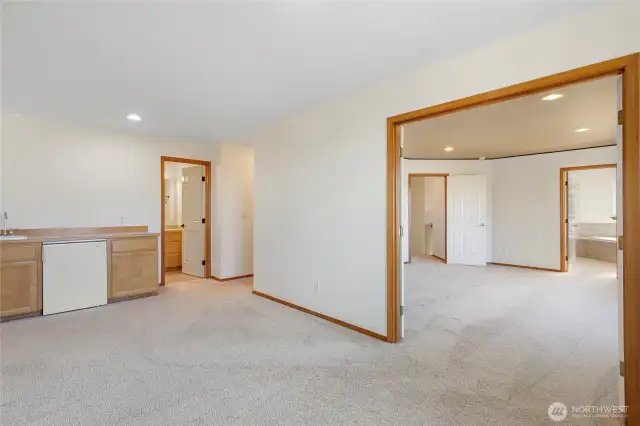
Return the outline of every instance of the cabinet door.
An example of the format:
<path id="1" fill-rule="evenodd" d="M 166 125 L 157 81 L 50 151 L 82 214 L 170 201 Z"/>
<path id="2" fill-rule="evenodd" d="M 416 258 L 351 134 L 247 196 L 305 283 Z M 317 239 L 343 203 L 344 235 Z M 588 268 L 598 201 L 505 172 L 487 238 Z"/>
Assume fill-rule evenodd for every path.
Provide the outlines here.
<path id="1" fill-rule="evenodd" d="M 165 257 L 165 269 L 180 269 L 182 264 L 181 259 L 181 253 L 167 253 Z"/>
<path id="2" fill-rule="evenodd" d="M 182 231 L 180 230 L 173 230 L 171 231 L 167 231 L 165 235 L 166 235 L 166 241 L 169 242 L 179 242 L 181 241 L 181 237 Z"/>
<path id="3" fill-rule="evenodd" d="M 19 315 L 40 311 L 41 307 L 39 295 L 38 261 L 24 261 L 22 262 L 12 262 L 2 264 L 0 268 L 0 278 L 1 282 L 0 291 L 0 315 L 4 316 Z"/>
<path id="4" fill-rule="evenodd" d="M 110 298 L 119 298 L 154 292 L 158 290 L 158 264 L 157 251 L 139 251 L 135 252 L 112 253 L 111 262 L 111 287 Z"/>

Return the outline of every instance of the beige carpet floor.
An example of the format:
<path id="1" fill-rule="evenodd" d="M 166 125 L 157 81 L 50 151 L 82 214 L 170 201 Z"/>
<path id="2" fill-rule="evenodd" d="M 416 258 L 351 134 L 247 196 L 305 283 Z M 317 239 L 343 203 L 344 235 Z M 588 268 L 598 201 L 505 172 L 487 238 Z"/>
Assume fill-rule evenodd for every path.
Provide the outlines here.
<path id="1" fill-rule="evenodd" d="M 550 425 L 546 407 L 555 400 L 570 404 L 615 403 L 617 376 L 617 328 L 615 270 L 594 262 L 569 275 L 495 267 L 481 268 L 444 265 L 426 260 L 407 265 L 406 306 L 407 333 L 403 343 L 390 345 L 250 294 L 250 280 L 222 283 L 206 280 L 173 283 L 158 296 L 69 313 L 1 324 L 2 400 L 1 425 L 480 425 Z M 590 420 L 573 421 L 569 424 L 609 424 Z"/>
<path id="2" fill-rule="evenodd" d="M 183 282 L 190 281 L 198 280 L 200 278 L 184 274 L 180 271 L 167 271 L 165 274 L 165 282 L 170 285 L 171 284 Z"/>

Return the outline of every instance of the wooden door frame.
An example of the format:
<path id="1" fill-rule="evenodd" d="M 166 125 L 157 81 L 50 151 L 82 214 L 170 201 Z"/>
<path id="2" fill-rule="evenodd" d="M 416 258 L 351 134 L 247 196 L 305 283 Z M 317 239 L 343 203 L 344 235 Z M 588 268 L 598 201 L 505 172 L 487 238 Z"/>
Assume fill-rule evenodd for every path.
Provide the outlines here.
<path id="1" fill-rule="evenodd" d="M 501 102 L 607 76 L 622 75 L 623 79 L 623 221 L 624 249 L 623 306 L 625 401 L 628 406 L 627 419 L 630 425 L 640 426 L 640 309 L 636 309 L 640 302 L 640 215 L 640 53 L 606 61 L 461 99 L 394 116 L 387 119 L 387 295 L 387 341 L 393 343 L 401 340 L 400 325 L 400 293 L 399 289 L 401 269 L 400 206 L 400 188 L 401 182 L 399 126 L 412 122 L 444 115 L 463 110 Z"/>
<path id="2" fill-rule="evenodd" d="M 182 163 L 200 165 L 204 167 L 205 183 L 205 278 L 211 278 L 211 184 L 211 162 L 207 161 L 165 156 L 161 156 L 160 178 L 161 194 L 160 200 L 161 206 L 161 277 L 161 285 L 165 285 L 165 240 L 166 236 L 165 217 L 165 187 L 164 183 L 165 167 L 165 162 Z"/>
<path id="3" fill-rule="evenodd" d="M 447 204 L 448 179 L 449 173 L 409 173 L 407 185 L 408 185 L 408 226 L 407 235 L 409 251 L 408 256 L 408 263 L 411 263 L 412 258 L 410 246 L 411 242 L 410 240 L 411 230 L 411 199 L 410 195 L 411 181 L 412 178 L 444 177 L 444 231 L 445 235 L 444 244 L 444 259 L 434 255 L 431 256 L 447 264 Z"/>
<path id="4" fill-rule="evenodd" d="M 565 183 L 567 180 L 567 173 L 571 171 L 591 170 L 611 168 L 617 169 L 617 164 L 601 164 L 597 165 L 582 166 L 568 167 L 560 168 L 560 272 L 568 272 L 567 245 L 567 234 L 566 223 L 568 211 L 567 212 L 568 207 L 566 203 L 566 198 L 568 189 Z M 616 188 L 617 186 L 617 176 L 616 178 Z"/>

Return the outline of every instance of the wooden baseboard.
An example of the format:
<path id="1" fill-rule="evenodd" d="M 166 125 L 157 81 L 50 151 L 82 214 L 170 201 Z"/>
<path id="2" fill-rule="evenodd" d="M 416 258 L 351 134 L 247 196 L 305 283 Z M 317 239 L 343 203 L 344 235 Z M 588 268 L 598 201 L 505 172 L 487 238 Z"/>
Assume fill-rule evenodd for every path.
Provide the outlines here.
<path id="1" fill-rule="evenodd" d="M 149 297 L 158 295 L 160 293 L 157 291 L 150 291 L 150 292 L 120 297 L 113 298 L 109 298 L 108 300 L 108 304 L 121 302 L 136 299 Z"/>
<path id="2" fill-rule="evenodd" d="M 254 290 L 253 294 L 270 300 L 300 311 L 320 318 L 325 320 L 350 329 L 377 339 L 387 342 L 387 337 L 371 331 L 322 314 L 277 298 Z"/>
<path id="3" fill-rule="evenodd" d="M 21 319 L 29 318 L 38 316 L 42 316 L 42 310 L 38 311 L 25 314 L 20 314 L 1 317 L 0 318 L 0 322 L 4 322 Z"/>
<path id="4" fill-rule="evenodd" d="M 248 274 L 250 275 L 237 276 L 225 278 L 219 278 L 214 276 L 210 277 L 215 280 L 220 282 L 224 282 L 228 281 L 241 279 L 246 278 L 250 278 L 254 276 L 253 274 Z"/>
<path id="5" fill-rule="evenodd" d="M 430 255 L 434 258 L 444 263 L 447 263 L 446 259 L 443 258 L 436 255 Z"/>
<path id="6" fill-rule="evenodd" d="M 531 266 L 519 265 L 502 263 L 494 262 L 488 262 L 488 264 L 492 265 L 510 267 L 525 269 L 537 270 L 539 271 L 558 272 L 562 272 L 561 270 L 557 269 L 544 268 Z"/>

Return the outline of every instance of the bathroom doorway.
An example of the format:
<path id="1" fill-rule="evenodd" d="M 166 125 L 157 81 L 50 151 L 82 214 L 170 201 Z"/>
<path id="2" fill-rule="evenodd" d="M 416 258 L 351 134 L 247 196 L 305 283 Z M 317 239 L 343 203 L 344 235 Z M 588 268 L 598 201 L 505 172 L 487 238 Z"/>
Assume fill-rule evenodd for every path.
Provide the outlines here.
<path id="1" fill-rule="evenodd" d="M 567 272 L 571 270 L 586 259 L 607 263 L 613 266 L 617 264 L 618 250 L 617 238 L 618 232 L 617 223 L 618 211 L 617 169 L 616 164 L 603 164 L 599 165 L 567 168 L 561 169 L 561 198 L 562 202 L 561 215 L 561 240 L 562 271 Z"/>
<path id="2" fill-rule="evenodd" d="M 211 243 L 210 232 L 211 176 L 211 162 L 171 157 L 161 157 L 161 240 L 162 250 L 161 263 L 161 281 L 163 285 L 169 282 L 189 281 L 195 278 L 207 278 L 211 276 Z"/>

